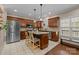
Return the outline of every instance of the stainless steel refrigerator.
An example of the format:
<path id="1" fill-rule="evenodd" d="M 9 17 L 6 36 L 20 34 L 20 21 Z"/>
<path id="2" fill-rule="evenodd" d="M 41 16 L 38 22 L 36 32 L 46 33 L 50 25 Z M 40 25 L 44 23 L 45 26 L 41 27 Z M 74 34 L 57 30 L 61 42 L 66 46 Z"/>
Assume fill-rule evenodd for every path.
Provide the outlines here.
<path id="1" fill-rule="evenodd" d="M 8 21 L 8 27 L 7 31 L 6 35 L 7 33 L 6 38 L 6 43 L 11 43 L 15 42 L 20 41 L 20 27 L 19 22 L 15 20 L 10 20 L 12 21 Z"/>

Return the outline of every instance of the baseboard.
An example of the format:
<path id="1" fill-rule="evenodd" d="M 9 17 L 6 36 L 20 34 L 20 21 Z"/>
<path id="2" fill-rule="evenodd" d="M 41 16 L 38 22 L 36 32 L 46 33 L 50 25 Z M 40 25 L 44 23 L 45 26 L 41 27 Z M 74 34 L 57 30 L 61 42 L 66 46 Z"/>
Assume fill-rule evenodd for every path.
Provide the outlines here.
<path id="1" fill-rule="evenodd" d="M 66 41 L 61 40 L 61 44 L 62 44 L 75 48 L 79 49 L 79 45 L 73 44 Z"/>

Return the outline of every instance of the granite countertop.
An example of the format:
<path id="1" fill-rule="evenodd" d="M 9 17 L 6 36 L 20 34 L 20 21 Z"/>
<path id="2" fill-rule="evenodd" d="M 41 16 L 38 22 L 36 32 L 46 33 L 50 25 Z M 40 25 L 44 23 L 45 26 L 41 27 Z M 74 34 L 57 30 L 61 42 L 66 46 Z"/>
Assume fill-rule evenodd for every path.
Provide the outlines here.
<path id="1" fill-rule="evenodd" d="M 45 28 L 47 29 L 42 29 L 39 31 L 46 32 L 59 32 L 59 29 L 53 28 Z M 26 31 L 26 28 L 20 28 L 20 31 Z"/>
<path id="2" fill-rule="evenodd" d="M 32 32 L 35 34 L 48 34 L 48 32 Z"/>
<path id="3" fill-rule="evenodd" d="M 42 29 L 41 31 L 53 32 L 55 31 L 56 32 L 60 31 L 58 30 L 60 29 L 51 29 L 47 28 L 49 29 Z"/>
<path id="4" fill-rule="evenodd" d="M 36 31 L 28 31 L 35 34 L 48 34 L 50 32 L 46 32 Z"/>

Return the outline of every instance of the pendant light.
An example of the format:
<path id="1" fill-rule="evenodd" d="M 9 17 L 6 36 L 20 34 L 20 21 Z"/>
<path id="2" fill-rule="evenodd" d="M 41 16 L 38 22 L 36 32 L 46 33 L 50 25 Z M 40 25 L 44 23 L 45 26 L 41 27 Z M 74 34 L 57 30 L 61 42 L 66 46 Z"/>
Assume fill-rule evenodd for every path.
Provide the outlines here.
<path id="1" fill-rule="evenodd" d="M 40 4 L 40 21 L 42 21 L 42 5 L 44 4 Z"/>
<path id="2" fill-rule="evenodd" d="M 34 9 L 34 23 L 37 21 L 35 20 L 36 18 L 36 9 Z"/>

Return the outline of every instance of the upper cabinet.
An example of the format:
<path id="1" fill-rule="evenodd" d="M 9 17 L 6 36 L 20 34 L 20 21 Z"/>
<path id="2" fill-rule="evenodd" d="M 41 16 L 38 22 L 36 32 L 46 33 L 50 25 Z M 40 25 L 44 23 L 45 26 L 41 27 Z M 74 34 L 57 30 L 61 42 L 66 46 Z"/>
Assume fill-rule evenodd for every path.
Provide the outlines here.
<path id="1" fill-rule="evenodd" d="M 33 20 L 24 19 L 20 18 L 18 18 L 17 21 L 19 21 L 21 26 L 24 27 L 26 27 L 26 25 L 31 24 L 33 24 Z"/>
<path id="2" fill-rule="evenodd" d="M 33 24 L 33 20 L 25 19 L 16 17 L 8 16 L 8 18 L 7 16 L 8 20 L 17 20 L 20 24 L 20 26 L 25 27 L 27 26 L 25 25 L 32 24 Z"/>
<path id="3" fill-rule="evenodd" d="M 34 25 L 35 28 L 42 28 L 42 23 L 44 22 L 40 21 L 36 21 Z"/>
<path id="4" fill-rule="evenodd" d="M 51 27 L 59 27 L 59 17 L 56 17 L 48 19 L 48 26 Z"/>

